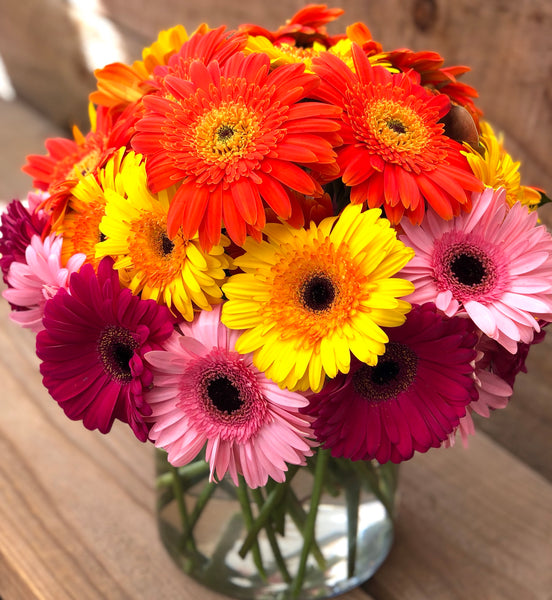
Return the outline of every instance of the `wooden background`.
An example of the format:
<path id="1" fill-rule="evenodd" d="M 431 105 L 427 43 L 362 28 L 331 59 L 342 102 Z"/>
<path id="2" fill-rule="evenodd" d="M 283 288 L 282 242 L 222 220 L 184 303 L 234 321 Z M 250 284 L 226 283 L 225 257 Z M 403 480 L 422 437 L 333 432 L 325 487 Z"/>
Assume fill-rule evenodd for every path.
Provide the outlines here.
<path id="1" fill-rule="evenodd" d="M 176 573 L 159 546 L 154 544 L 152 452 L 119 427 L 109 437 L 85 431 L 80 424 L 68 422 L 41 386 L 32 338 L 7 321 L 7 303 L 0 309 L 0 406 L 2 413 L 0 428 L 0 595 L 6 600 L 81 598 L 177 598 L 202 598 L 202 590 Z M 552 370 L 550 366 L 552 338 L 533 348 L 528 363 L 530 375 L 520 375 L 510 407 L 476 423 L 481 431 L 466 452 L 461 448 L 419 456 L 403 468 L 405 493 L 397 543 L 387 564 L 363 592 L 346 597 L 365 600 L 487 599 L 492 600 L 551 600 L 552 555 L 550 510 L 552 506 Z M 87 130 L 87 96 L 95 84 L 91 70 L 113 60 L 139 60 L 142 46 L 151 44 L 159 30 L 182 22 L 190 33 L 200 22 L 233 27 L 248 21 L 274 29 L 307 2 L 288 0 L 249 2 L 235 0 L 0 0 L 0 55 L 17 97 L 0 100 L 0 203 L 27 192 L 31 180 L 19 171 L 27 153 L 43 153 L 44 138 L 68 133 L 73 122 Z M 467 64 L 473 69 L 464 79 L 480 91 L 479 105 L 496 128 L 504 132 L 509 153 L 523 162 L 523 182 L 552 191 L 552 2 L 546 0 L 345 0 L 339 3 L 347 12 L 330 30 L 335 34 L 356 20 L 365 21 L 386 50 L 402 47 L 439 51 L 448 65 Z M 549 205 L 540 212 L 544 223 L 552 225 L 552 212 Z M 64 478 L 69 469 L 78 477 L 80 489 Z M 144 590 L 157 589 L 157 595 L 144 595 Z"/>

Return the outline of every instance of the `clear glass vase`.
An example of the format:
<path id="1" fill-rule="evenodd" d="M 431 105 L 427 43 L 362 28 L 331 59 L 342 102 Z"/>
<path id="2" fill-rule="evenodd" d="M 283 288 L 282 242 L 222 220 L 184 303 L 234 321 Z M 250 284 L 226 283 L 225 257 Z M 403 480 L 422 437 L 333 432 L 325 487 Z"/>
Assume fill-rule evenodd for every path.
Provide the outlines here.
<path id="1" fill-rule="evenodd" d="M 386 557 L 392 545 L 398 471 L 397 465 L 332 458 L 326 451 L 319 450 L 304 467 L 290 469 L 285 483 L 270 482 L 265 488 L 248 489 L 242 478 L 238 487 L 226 478 L 218 483 L 210 483 L 208 464 L 201 458 L 184 467 L 176 468 L 167 463 L 165 451 L 157 450 L 157 512 L 160 535 L 169 553 L 182 570 L 211 589 L 228 596 L 249 600 L 329 598 L 358 586 L 372 576 Z"/>

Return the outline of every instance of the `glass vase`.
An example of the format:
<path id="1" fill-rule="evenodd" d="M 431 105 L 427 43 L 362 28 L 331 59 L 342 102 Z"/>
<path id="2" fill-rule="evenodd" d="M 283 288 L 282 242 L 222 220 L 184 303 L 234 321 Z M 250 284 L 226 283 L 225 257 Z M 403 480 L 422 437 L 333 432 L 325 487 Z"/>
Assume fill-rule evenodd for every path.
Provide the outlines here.
<path id="1" fill-rule="evenodd" d="M 372 576 L 386 557 L 392 545 L 398 471 L 397 465 L 332 458 L 327 451 L 319 449 L 304 467 L 291 467 L 283 484 L 270 481 L 264 488 L 249 489 L 242 477 L 237 487 L 227 476 L 220 483 L 209 482 L 209 466 L 201 457 L 183 467 L 176 468 L 167 463 L 165 451 L 156 450 L 157 468 L 157 515 L 161 539 L 173 559 L 183 571 L 206 586 L 227 596 L 249 600 L 323 599 L 338 595 L 358 586 Z"/>

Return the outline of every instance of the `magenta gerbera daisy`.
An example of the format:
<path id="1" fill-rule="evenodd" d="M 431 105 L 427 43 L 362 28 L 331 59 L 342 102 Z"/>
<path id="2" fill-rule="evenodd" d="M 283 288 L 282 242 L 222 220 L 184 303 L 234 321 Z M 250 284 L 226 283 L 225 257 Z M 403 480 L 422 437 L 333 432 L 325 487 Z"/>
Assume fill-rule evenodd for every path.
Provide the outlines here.
<path id="1" fill-rule="evenodd" d="M 242 474 L 248 486 L 252 488 L 265 485 L 269 477 L 278 482 L 284 481 L 288 464 L 303 465 L 307 456 L 312 455 L 313 435 L 310 425 L 310 418 L 298 413 L 308 402 L 301 394 L 281 389 L 253 365 L 252 354 L 238 354 L 235 350 L 235 343 L 241 332 L 229 330 L 220 321 L 220 305 L 209 312 L 203 310 L 191 324 L 181 324 L 184 335 L 174 334 L 161 351 L 148 352 L 146 358 L 154 369 L 154 385 L 145 398 L 153 411 L 147 420 L 152 423 L 150 438 L 157 447 L 167 449 L 169 462 L 175 466 L 181 466 L 192 461 L 205 446 L 205 459 L 210 463 L 211 480 L 221 479 L 227 471 L 236 485 L 238 474 Z"/>
<path id="2" fill-rule="evenodd" d="M 37 334 L 36 352 L 42 362 L 40 368 L 44 385 L 69 418 L 83 421 L 84 426 L 105 433 L 109 432 L 115 419 L 128 423 L 139 440 L 146 441 L 149 427 L 143 418 L 151 412 L 143 397 L 143 392 L 152 382 L 151 370 L 142 358 L 145 352 L 159 348 L 172 332 L 174 320 L 167 308 L 159 305 L 154 300 L 141 300 L 126 289 L 121 289 L 117 272 L 112 269 L 113 260 L 108 257 L 101 261 L 96 275 L 91 264 L 86 264 L 70 277 L 69 290 L 62 288 L 45 305 L 43 322 L 44 330 Z"/>
<path id="3" fill-rule="evenodd" d="M 200 244 L 206 249 L 219 242 L 222 222 L 230 238 L 240 246 L 248 233 L 260 232 L 265 224 L 265 202 L 280 218 L 287 219 L 291 214 L 291 204 L 286 188 L 308 195 L 322 195 L 322 188 L 310 171 L 336 173 L 333 145 L 339 143 L 337 118 L 341 109 L 321 102 L 304 101 L 319 82 L 318 77 L 305 73 L 303 64 L 284 65 L 270 71 L 270 57 L 259 53 L 247 55 L 237 52 L 221 65 L 216 60 L 206 64 L 197 59 L 189 65 L 189 79 L 166 75 L 161 92 L 144 97 L 145 115 L 137 125 L 137 133 L 132 143 L 135 150 L 145 155 L 148 181 L 152 191 L 157 192 L 177 183 L 181 184 L 172 201 L 168 217 L 168 234 L 172 239 L 180 227 L 187 238 L 199 232 Z"/>
<path id="4" fill-rule="evenodd" d="M 447 316 L 467 314 L 485 334 L 499 343 L 512 353 L 517 352 L 518 342 L 530 343 L 535 332 L 540 330 L 538 319 L 550 321 L 552 317 L 552 237 L 544 226 L 537 226 L 537 214 L 518 203 L 508 210 L 504 190 L 496 191 L 490 188 L 473 197 L 473 211 L 446 222 L 433 212 L 429 212 L 420 228 L 403 223 L 404 235 L 400 239 L 415 250 L 415 256 L 399 274 L 414 283 L 415 291 L 405 298 L 412 303 L 434 302 Z"/>
<path id="5" fill-rule="evenodd" d="M 466 414 L 466 408 L 477 396 L 473 367 L 477 338 L 471 321 L 457 317 L 450 318 L 440 315 L 432 303 L 412 308 L 404 325 L 387 330 L 390 340 L 383 355 L 374 367 L 353 359 L 349 374 L 339 374 L 327 383 L 320 393 L 312 395 L 306 412 L 315 418 L 313 425 L 318 441 L 335 456 L 359 460 L 377 459 L 381 464 L 390 461 L 395 463 L 412 458 L 414 451 L 425 452 L 432 447 L 439 447 L 459 424 L 459 420 Z"/>

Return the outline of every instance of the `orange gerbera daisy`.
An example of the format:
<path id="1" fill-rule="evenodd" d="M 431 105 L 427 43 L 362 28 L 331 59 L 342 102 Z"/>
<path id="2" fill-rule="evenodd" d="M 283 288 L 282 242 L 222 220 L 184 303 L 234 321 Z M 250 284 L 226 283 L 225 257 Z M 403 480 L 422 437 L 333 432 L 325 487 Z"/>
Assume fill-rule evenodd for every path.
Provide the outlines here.
<path id="1" fill-rule="evenodd" d="M 61 221 L 72 189 L 79 181 L 90 173 L 94 173 L 120 148 L 128 145 L 133 129 L 133 125 L 138 118 L 138 113 L 130 108 L 116 118 L 104 107 L 98 107 L 97 111 L 91 103 L 89 109 L 91 129 L 85 136 L 76 126 L 72 129 L 74 139 L 56 138 L 47 139 L 45 145 L 48 155 L 27 155 L 27 164 L 21 169 L 33 177 L 33 185 L 41 190 L 48 191 L 50 195 L 41 206 L 50 214 L 50 225 L 55 228 Z"/>
<path id="2" fill-rule="evenodd" d="M 366 201 L 371 208 L 384 205 L 387 218 L 396 225 L 405 213 L 413 223 L 420 223 L 425 213 L 425 200 L 443 219 L 450 219 L 469 203 L 469 191 L 482 190 L 482 184 L 472 173 L 465 157 L 461 153 L 462 145 L 444 135 L 441 119 L 450 110 L 450 102 L 447 96 L 430 92 L 418 84 L 420 78 L 415 74 L 393 74 L 382 67 L 372 66 L 361 48 L 354 43 L 353 48 L 354 72 L 341 60 L 328 53 L 313 60 L 313 68 L 320 76 L 322 85 L 313 93 L 316 97 L 343 107 L 342 128 L 343 145 L 337 152 L 343 183 L 351 188 L 350 197 L 353 205 Z"/>
<path id="3" fill-rule="evenodd" d="M 385 53 L 392 66 L 402 72 L 406 72 L 412 69 L 419 73 L 421 85 L 432 87 L 441 93 L 447 95 L 451 100 L 467 109 L 477 125 L 483 113 L 481 109 L 476 106 L 473 99 L 479 97 L 476 89 L 469 85 L 457 80 L 457 77 L 469 71 L 469 67 L 460 65 L 447 67 L 443 67 L 444 60 L 437 52 L 427 51 L 415 52 L 407 48 Z"/>
<path id="4" fill-rule="evenodd" d="M 335 20 L 344 13 L 344 9 L 330 8 L 323 4 L 309 4 L 301 9 L 296 13 L 274 32 L 253 24 L 241 24 L 238 30 L 243 31 L 252 36 L 262 36 L 276 44 L 285 43 L 305 48 L 312 46 L 315 41 L 324 44 L 327 48 L 344 36 L 340 35 L 332 37 L 328 35 L 325 25 Z"/>
<path id="5" fill-rule="evenodd" d="M 157 86 L 161 88 L 163 78 L 169 74 L 184 79 L 189 79 L 189 70 L 191 63 L 195 60 L 200 60 L 205 64 L 215 60 L 222 66 L 232 55 L 244 48 L 247 40 L 246 34 L 233 31 L 228 31 L 224 25 L 214 30 L 201 30 L 193 34 L 188 41 L 183 44 L 177 53 L 170 57 L 165 66 L 158 66 L 154 72 L 154 79 Z"/>
<path id="6" fill-rule="evenodd" d="M 131 66 L 121 63 L 113 63 L 93 71 L 98 81 L 97 90 L 90 95 L 90 101 L 103 106 L 119 109 L 139 101 L 148 89 L 147 82 L 157 66 L 167 64 L 168 59 L 181 47 L 188 38 L 185 28 L 181 24 L 160 32 L 158 38 L 150 47 L 144 48 L 142 55 L 143 60 L 134 62 Z"/>
<path id="7" fill-rule="evenodd" d="M 336 168 L 334 146 L 340 143 L 338 117 L 342 109 L 320 102 L 303 101 L 320 82 L 317 76 L 305 73 L 302 64 L 284 65 L 270 71 L 270 58 L 262 54 L 245 55 L 241 52 L 233 55 L 222 67 L 216 60 L 206 65 L 201 61 L 193 61 L 189 67 L 190 81 L 167 75 L 163 83 L 165 94 L 144 96 L 145 116 L 136 126 L 137 133 L 132 142 L 134 149 L 145 156 L 149 184 L 154 193 L 181 182 L 170 207 L 168 218 L 168 236 L 173 237 L 181 225 L 185 236 L 192 237 L 198 231 L 201 244 L 206 249 L 218 243 L 223 223 L 230 238 L 239 245 L 243 244 L 247 232 L 260 232 L 265 224 L 264 200 L 282 220 L 291 217 L 291 206 L 286 187 L 307 195 L 321 195 L 323 191 L 315 176 L 300 167 L 322 172 Z"/>

